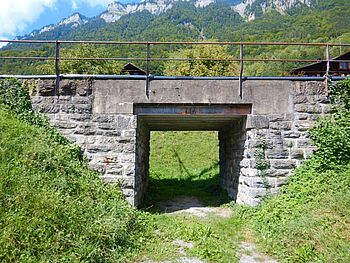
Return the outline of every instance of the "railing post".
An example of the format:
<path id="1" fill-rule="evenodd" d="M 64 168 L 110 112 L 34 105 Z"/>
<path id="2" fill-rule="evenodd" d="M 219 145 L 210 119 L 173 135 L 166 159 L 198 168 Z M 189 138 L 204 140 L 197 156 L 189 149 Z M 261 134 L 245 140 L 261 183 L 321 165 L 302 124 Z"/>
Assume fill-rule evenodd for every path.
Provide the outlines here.
<path id="1" fill-rule="evenodd" d="M 242 75 L 243 76 L 244 65 L 243 58 L 244 60 L 244 55 L 243 44 L 240 44 L 240 65 L 239 82 L 239 95 L 242 100 L 243 96 L 243 79 Z"/>
<path id="2" fill-rule="evenodd" d="M 56 41 L 55 46 L 55 72 L 56 76 L 55 83 L 55 95 L 58 95 L 59 93 L 60 75 L 60 42 L 58 41 Z"/>
<path id="3" fill-rule="evenodd" d="M 328 88 L 328 87 L 330 80 L 330 59 L 331 61 L 330 54 L 330 47 L 328 44 L 326 47 L 326 57 L 327 63 L 326 70 L 325 79 L 326 77 L 325 82 L 327 83 L 325 83 L 327 90 Z"/>
<path id="4" fill-rule="evenodd" d="M 330 48 L 328 44 L 326 47 L 326 56 L 327 64 L 326 71 L 326 75 L 327 79 L 329 77 L 330 69 Z"/>
<path id="5" fill-rule="evenodd" d="M 146 71 L 146 79 L 145 94 L 147 98 L 148 99 L 149 99 L 150 91 L 149 92 L 150 80 L 150 59 L 151 61 L 150 52 L 150 45 L 151 44 L 147 43 L 147 49 L 146 53 L 147 58 Z"/>

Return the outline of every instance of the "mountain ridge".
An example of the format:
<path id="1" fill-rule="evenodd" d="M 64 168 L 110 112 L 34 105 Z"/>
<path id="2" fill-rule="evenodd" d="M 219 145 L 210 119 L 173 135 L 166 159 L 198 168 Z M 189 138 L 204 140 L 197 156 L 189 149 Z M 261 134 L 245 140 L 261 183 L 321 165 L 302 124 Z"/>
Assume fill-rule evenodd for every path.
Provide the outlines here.
<path id="1" fill-rule="evenodd" d="M 29 39 L 41 37 L 43 33 L 61 30 L 64 33 L 58 32 L 51 35 L 62 36 L 73 31 L 77 28 L 87 24 L 93 24 L 114 23 L 118 21 L 122 18 L 132 14 L 147 12 L 154 16 L 159 16 L 169 11 L 180 4 L 191 5 L 200 11 L 211 5 L 220 4 L 225 4 L 230 11 L 239 14 L 245 21 L 252 21 L 269 11 L 274 10 L 283 15 L 285 15 L 287 10 L 297 6 L 311 7 L 321 0 L 142 0 L 141 2 L 137 3 L 124 4 L 117 1 L 114 1 L 107 5 L 107 10 L 95 16 L 89 18 L 77 12 L 68 17 L 63 19 L 57 23 L 44 26 L 40 29 L 34 30 L 30 33 L 26 35 L 17 37 L 17 39 Z M 191 27 L 191 24 L 186 25 Z"/>

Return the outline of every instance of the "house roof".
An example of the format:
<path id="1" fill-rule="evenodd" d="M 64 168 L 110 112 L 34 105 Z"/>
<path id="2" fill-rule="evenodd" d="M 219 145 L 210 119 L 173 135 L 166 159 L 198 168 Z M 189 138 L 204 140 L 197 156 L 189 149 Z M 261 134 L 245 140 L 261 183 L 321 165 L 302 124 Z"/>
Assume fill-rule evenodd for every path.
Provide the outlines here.
<path id="1" fill-rule="evenodd" d="M 321 61 L 319 62 L 313 63 L 305 66 L 294 69 L 290 72 L 293 74 L 299 74 L 303 72 L 308 73 L 316 72 L 314 73 L 325 72 L 327 69 L 327 62 L 325 61 Z M 350 63 L 350 51 L 349 51 L 336 57 L 332 58 L 332 60 L 349 60 Z M 334 62 L 330 62 L 332 67 L 332 65 L 336 62 L 332 61 Z"/>
<path id="2" fill-rule="evenodd" d="M 147 72 L 139 67 L 131 63 L 127 63 L 123 68 L 121 71 L 121 73 L 127 73 L 131 75 L 147 75 Z"/>

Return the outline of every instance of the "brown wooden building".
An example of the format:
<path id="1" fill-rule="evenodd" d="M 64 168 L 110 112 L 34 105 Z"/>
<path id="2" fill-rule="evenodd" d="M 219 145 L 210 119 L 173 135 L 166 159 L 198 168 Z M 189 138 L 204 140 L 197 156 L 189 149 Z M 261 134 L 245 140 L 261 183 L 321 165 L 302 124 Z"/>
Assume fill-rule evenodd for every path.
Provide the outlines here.
<path id="1" fill-rule="evenodd" d="M 330 63 L 330 70 L 329 74 L 331 75 L 338 76 L 346 75 L 344 76 L 350 75 L 350 51 L 348 52 L 343 54 L 339 56 L 332 59 L 332 60 L 336 60 L 331 62 Z M 315 63 L 309 65 L 292 70 L 291 73 L 292 75 L 307 76 L 322 76 L 326 75 L 327 67 L 327 63 L 326 61 L 323 61 Z"/>
<path id="2" fill-rule="evenodd" d="M 123 68 L 121 72 L 121 74 L 138 75 L 147 75 L 147 72 L 139 67 L 131 63 L 127 63 Z"/>

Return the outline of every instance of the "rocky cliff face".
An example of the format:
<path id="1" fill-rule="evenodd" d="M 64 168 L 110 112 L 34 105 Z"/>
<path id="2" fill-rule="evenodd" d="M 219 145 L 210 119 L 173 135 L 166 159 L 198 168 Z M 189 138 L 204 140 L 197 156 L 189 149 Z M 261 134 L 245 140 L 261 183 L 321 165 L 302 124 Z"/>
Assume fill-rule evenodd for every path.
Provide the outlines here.
<path id="1" fill-rule="evenodd" d="M 196 1 L 190 0 L 144 0 L 139 3 L 125 4 L 115 1 L 108 5 L 108 10 L 99 16 L 108 23 L 115 22 L 121 18 L 124 15 L 137 12 L 147 11 L 155 15 L 158 15 L 164 12 L 173 7 L 174 3 L 179 2 L 193 2 L 195 6 L 199 8 L 204 7 L 210 4 L 215 2 L 215 0 L 194 0 Z"/>
<path id="2" fill-rule="evenodd" d="M 244 0 L 238 4 L 233 6 L 232 9 L 240 14 L 240 15 L 248 20 L 255 20 L 256 16 L 259 11 L 263 13 L 270 10 L 275 10 L 281 14 L 285 14 L 285 11 L 291 8 L 302 5 L 309 7 L 320 0 Z"/>

